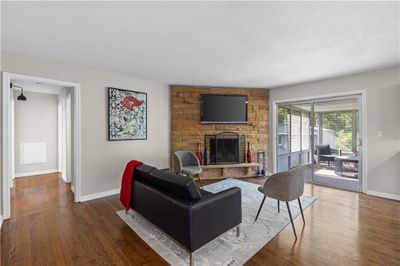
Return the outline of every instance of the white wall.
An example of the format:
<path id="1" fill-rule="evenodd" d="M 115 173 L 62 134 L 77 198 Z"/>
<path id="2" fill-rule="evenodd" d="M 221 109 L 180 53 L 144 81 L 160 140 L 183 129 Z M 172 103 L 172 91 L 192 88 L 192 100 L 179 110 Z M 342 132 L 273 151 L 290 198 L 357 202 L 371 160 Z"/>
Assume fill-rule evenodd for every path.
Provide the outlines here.
<path id="1" fill-rule="evenodd" d="M 400 103 L 400 87 L 399 68 L 390 68 L 361 74 L 289 86 L 271 89 L 270 92 L 271 109 L 273 101 L 291 99 L 359 90 L 366 90 L 367 110 L 367 169 L 368 181 L 367 186 L 368 190 L 392 194 L 393 195 L 400 195 Z M 383 130 L 383 135 L 380 139 L 377 135 L 378 130 Z"/>
<path id="2" fill-rule="evenodd" d="M 15 152 L 15 174 L 17 175 L 35 172 L 58 169 L 58 164 L 57 117 L 58 96 L 54 94 L 47 94 L 24 91 L 24 95 L 27 97 L 27 101 L 18 101 L 17 98 L 20 93 L 19 89 L 13 93 L 14 99 L 14 130 Z M 21 164 L 20 157 L 20 147 L 21 143 L 36 143 L 41 142 L 46 143 L 46 147 L 47 159 L 45 163 L 31 164 Z"/>
<path id="3" fill-rule="evenodd" d="M 77 83 L 81 84 L 81 155 L 82 175 L 81 186 L 82 196 L 120 188 L 122 171 L 129 160 L 136 159 L 163 169 L 169 166 L 170 142 L 170 95 L 168 85 L 119 74 L 90 69 L 54 61 L 2 51 L 2 71 L 41 77 Z M 147 92 L 148 94 L 148 139 L 133 141 L 107 141 L 107 90 L 108 86 Z"/>

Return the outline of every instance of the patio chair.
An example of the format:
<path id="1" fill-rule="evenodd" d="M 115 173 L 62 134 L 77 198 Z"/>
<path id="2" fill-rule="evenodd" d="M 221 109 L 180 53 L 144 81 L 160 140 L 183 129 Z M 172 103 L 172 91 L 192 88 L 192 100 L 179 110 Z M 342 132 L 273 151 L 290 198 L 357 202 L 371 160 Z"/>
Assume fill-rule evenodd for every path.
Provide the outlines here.
<path id="1" fill-rule="evenodd" d="M 314 159 L 317 165 L 319 166 L 321 162 L 327 162 L 329 167 L 331 162 L 334 162 L 335 158 L 336 157 L 341 155 L 341 150 L 333 149 L 331 148 L 329 144 L 320 144 L 322 145 L 317 145 L 315 146 L 315 150 Z"/>

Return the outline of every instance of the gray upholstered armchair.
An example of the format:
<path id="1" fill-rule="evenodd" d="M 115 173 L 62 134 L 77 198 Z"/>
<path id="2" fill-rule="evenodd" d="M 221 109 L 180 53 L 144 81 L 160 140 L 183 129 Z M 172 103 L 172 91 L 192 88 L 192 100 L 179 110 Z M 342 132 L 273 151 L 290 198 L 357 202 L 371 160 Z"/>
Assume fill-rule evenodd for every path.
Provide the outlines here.
<path id="1" fill-rule="evenodd" d="M 256 216 L 255 220 L 257 220 L 265 200 L 266 196 L 270 197 L 277 200 L 278 206 L 278 213 L 280 210 L 280 201 L 285 201 L 287 208 L 289 216 L 296 239 L 297 239 L 297 236 L 292 216 L 289 205 L 290 201 L 297 199 L 299 204 L 300 209 L 303 221 L 305 223 L 303 212 L 301 204 L 300 197 L 303 193 L 304 189 L 305 176 L 310 174 L 311 164 L 303 165 L 291 169 L 287 171 L 273 174 L 267 178 L 264 184 L 257 189 L 264 194 L 264 196 Z"/>
<path id="2" fill-rule="evenodd" d="M 195 177 L 196 175 L 198 179 L 201 187 L 203 187 L 202 182 L 201 184 L 200 174 L 202 171 L 198 157 L 192 152 L 188 151 L 181 150 L 177 150 L 174 154 L 174 159 L 176 174 L 180 174 L 182 173 L 186 175 L 191 178 Z"/>

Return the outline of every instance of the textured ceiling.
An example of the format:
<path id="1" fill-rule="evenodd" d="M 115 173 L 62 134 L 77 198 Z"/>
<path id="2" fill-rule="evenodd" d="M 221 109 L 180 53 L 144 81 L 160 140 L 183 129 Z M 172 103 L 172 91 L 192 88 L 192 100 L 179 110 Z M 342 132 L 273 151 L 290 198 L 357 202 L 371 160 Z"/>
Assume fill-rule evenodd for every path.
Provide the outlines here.
<path id="1" fill-rule="evenodd" d="M 392 66 L 399 63 L 399 2 L 116 2 L 2 2 L 1 35 L 2 50 L 53 59 L 89 67 L 126 74 L 170 84 L 182 84 L 249 87 L 273 87 L 362 72 Z"/>

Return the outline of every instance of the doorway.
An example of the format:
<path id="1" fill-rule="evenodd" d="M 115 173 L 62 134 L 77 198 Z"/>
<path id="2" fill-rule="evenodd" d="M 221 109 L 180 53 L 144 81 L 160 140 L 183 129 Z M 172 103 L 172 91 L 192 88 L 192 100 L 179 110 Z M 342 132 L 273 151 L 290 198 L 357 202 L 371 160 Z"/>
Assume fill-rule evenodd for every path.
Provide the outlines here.
<path id="1" fill-rule="evenodd" d="M 277 172 L 285 171 L 298 165 L 312 163 L 312 174 L 306 181 L 311 183 L 329 186 L 355 191 L 363 191 L 363 157 L 364 151 L 362 147 L 363 132 L 362 93 L 353 95 L 324 97 L 302 100 L 295 100 L 275 103 L 275 146 L 275 167 Z"/>
<path id="2" fill-rule="evenodd" d="M 54 178 L 55 172 L 60 172 L 63 180 L 67 183 L 71 183 L 74 188 L 74 201 L 78 202 L 80 198 L 80 88 L 79 84 L 11 73 L 3 73 L 3 97 L 2 101 L 3 105 L 3 116 L 2 141 L 3 145 L 2 156 L 3 160 L 2 185 L 3 219 L 8 219 L 11 215 L 11 189 L 13 185 L 16 174 L 16 163 L 15 150 L 19 153 L 17 164 L 25 163 L 29 167 L 36 170 L 26 173 L 25 176 L 51 174 Z M 24 102 L 34 101 L 34 97 L 40 98 L 38 94 L 47 95 L 47 98 L 55 99 L 54 106 L 54 130 L 58 136 L 54 136 L 54 141 L 24 141 L 16 145 L 15 130 L 15 115 L 14 110 L 16 103 L 20 104 Z M 51 152 L 56 157 L 51 169 L 41 170 L 39 171 L 33 166 L 48 163 L 47 156 Z M 26 98 L 16 97 L 15 88 L 18 94 L 24 90 L 28 97 L 24 96 Z M 39 123 L 31 125 L 32 129 L 38 127 Z M 37 116 L 40 122 L 40 112 Z M 56 93 L 52 90 L 59 89 Z M 51 143 L 52 149 L 49 148 Z"/>

